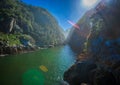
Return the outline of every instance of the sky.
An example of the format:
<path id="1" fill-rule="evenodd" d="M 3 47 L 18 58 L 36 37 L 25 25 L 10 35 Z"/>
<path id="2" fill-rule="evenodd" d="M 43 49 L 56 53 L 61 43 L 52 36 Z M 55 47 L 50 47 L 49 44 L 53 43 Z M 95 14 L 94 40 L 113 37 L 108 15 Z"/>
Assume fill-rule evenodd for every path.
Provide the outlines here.
<path id="1" fill-rule="evenodd" d="M 80 19 L 87 10 L 89 10 L 90 7 L 92 7 L 87 5 L 89 4 L 90 5 L 89 3 L 91 3 L 91 2 L 85 3 L 87 2 L 83 3 L 83 0 L 25 0 L 21 0 L 26 3 L 34 6 L 38 6 L 46 9 L 56 18 L 60 26 L 65 30 L 66 30 L 72 27 L 70 23 L 66 22 L 69 20 L 75 23 Z M 85 1 L 92 1 L 90 0 L 84 0 Z M 94 1 L 98 1 L 96 0 L 91 0 Z"/>

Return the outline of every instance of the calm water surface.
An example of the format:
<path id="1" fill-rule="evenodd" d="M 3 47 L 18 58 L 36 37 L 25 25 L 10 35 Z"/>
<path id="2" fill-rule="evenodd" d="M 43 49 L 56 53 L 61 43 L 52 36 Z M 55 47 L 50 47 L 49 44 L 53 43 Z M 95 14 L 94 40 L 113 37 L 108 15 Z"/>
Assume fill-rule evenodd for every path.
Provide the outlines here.
<path id="1" fill-rule="evenodd" d="M 30 53 L 21 54 L 8 56 L 4 58 L 0 58 L 0 85 L 33 85 L 37 85 L 37 83 L 35 82 L 40 81 L 41 75 L 38 73 L 36 72 L 40 72 L 43 76 L 41 77 L 45 80 L 44 85 L 60 85 L 60 81 L 64 80 L 63 79 L 63 74 L 75 61 L 75 53 L 71 50 L 69 46 L 66 45 L 66 46 L 57 47 L 53 48 L 45 49 Z M 44 65 L 48 70 L 48 72 L 43 72 L 40 68 L 41 65 Z M 35 84 L 31 84 L 34 83 L 31 81 L 34 81 Z M 28 84 L 30 83 L 27 82 L 32 82 L 32 83 Z M 41 81 L 42 83 L 42 80 Z"/>

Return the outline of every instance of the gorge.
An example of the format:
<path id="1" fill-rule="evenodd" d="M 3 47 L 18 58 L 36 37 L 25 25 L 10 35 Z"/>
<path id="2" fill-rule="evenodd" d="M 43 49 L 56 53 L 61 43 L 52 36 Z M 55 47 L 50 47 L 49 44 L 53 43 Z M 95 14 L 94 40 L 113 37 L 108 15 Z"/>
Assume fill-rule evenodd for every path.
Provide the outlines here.
<path id="1" fill-rule="evenodd" d="M 59 24 L 57 20 L 47 9 L 40 7 L 29 5 L 25 3 L 20 0 L 0 0 L 0 69 L 1 67 L 0 74 L 0 78 L 2 85 L 60 85 L 120 85 L 120 9 L 120 0 L 102 0 L 93 8 L 89 10 L 80 18 L 76 24 L 75 24 L 68 20 L 68 22 L 74 25 L 66 32 L 65 32 Z M 66 39 L 65 33 L 68 33 L 67 37 Z M 44 69 L 48 69 L 45 72 Z M 41 68 L 42 65 L 42 70 Z"/>

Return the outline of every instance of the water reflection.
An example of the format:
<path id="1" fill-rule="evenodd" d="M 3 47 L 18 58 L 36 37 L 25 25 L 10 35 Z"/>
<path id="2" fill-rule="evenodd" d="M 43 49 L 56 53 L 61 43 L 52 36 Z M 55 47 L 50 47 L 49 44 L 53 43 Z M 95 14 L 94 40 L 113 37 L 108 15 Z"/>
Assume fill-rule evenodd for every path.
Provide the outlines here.
<path id="1" fill-rule="evenodd" d="M 41 83 L 42 82 L 38 82 L 37 79 L 40 80 L 40 75 L 43 74 L 45 80 L 44 81 L 44 85 L 60 85 L 60 83 L 63 79 L 63 73 L 74 63 L 75 59 L 75 55 L 69 47 L 70 46 L 61 46 L 63 47 L 58 47 L 47 49 L 45 49 L 31 53 L 22 54 L 9 56 L 4 58 L 0 59 L 0 68 L 3 68 L 0 71 L 0 80 L 2 81 L 2 85 L 31 85 L 28 83 L 29 81 L 33 83 L 35 80 L 36 82 L 37 83 L 32 85 L 36 85 Z M 41 65 L 44 65 L 48 70 L 47 72 L 43 72 L 40 68 Z M 33 81 L 33 82 L 31 81 L 32 79 Z"/>

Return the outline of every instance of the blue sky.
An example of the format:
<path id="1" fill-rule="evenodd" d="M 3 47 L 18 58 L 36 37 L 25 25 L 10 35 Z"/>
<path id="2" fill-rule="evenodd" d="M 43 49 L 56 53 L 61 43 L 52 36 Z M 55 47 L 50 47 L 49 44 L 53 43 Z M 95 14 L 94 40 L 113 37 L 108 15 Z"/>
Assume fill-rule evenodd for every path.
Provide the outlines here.
<path id="1" fill-rule="evenodd" d="M 67 21 L 67 20 L 71 20 L 73 22 L 77 22 L 81 17 L 88 9 L 89 8 L 84 7 L 83 3 L 82 5 L 82 0 L 21 0 L 24 2 L 28 4 L 30 4 L 34 6 L 38 6 L 46 9 L 56 18 L 60 26 L 65 30 L 69 28 L 71 28 L 71 26 Z"/>

